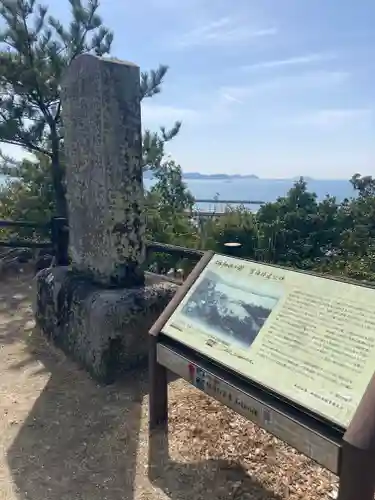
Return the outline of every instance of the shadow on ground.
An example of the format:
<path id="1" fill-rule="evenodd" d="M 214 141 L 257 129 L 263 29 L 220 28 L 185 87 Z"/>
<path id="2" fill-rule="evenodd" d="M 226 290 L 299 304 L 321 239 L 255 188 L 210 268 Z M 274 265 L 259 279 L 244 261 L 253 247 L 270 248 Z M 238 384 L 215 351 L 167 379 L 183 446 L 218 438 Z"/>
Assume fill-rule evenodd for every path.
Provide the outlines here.
<path id="1" fill-rule="evenodd" d="M 143 398 L 147 385 L 146 372 L 129 374 L 129 383 L 120 383 L 106 387 L 100 386 L 91 380 L 87 374 L 46 342 L 36 327 L 27 340 L 26 349 L 30 350 L 29 357 L 11 367 L 14 371 L 21 370 L 35 359 L 41 362 L 49 376 L 48 380 L 7 452 L 7 461 L 17 488 L 20 500 L 71 500 L 75 499 L 100 500 L 134 499 L 134 478 Z"/>
<path id="2" fill-rule="evenodd" d="M 31 332 L 33 325 L 33 317 L 31 304 L 32 286 L 32 275 L 21 275 L 6 279 L 0 279 L 0 345 L 8 345 L 25 339 L 25 331 Z"/>
<path id="3" fill-rule="evenodd" d="M 256 480 L 250 476 L 240 464 L 226 460 L 211 459 L 188 463 L 175 462 L 169 455 L 168 435 L 156 431 L 150 438 L 148 454 L 149 458 L 149 477 L 151 482 L 167 493 L 168 497 L 173 500 L 206 500 L 210 498 L 221 500 L 230 498 L 236 500 L 256 499 L 269 500 L 281 500 L 281 498 L 265 488 Z"/>
<path id="4" fill-rule="evenodd" d="M 91 380 L 88 375 L 46 342 L 37 329 L 24 338 L 27 357 L 9 368 L 15 371 L 24 369 L 27 363 L 37 360 L 44 366 L 46 383 L 7 451 L 7 460 L 17 492 L 17 500 L 83 500 L 184 499 L 196 500 L 205 498 L 260 498 L 273 500 L 277 498 L 251 479 L 240 466 L 217 460 L 204 460 L 198 463 L 179 463 L 169 458 L 166 439 L 159 440 L 148 457 L 147 407 L 143 397 L 147 394 L 147 375 L 145 371 L 128 373 L 125 379 L 112 386 L 102 387 Z M 1 331 L 1 342 L 13 342 L 22 337 L 22 318 L 17 318 L 12 328 L 8 327 Z M 14 292 L 8 306 L 18 309 L 19 304 Z M 30 321 L 27 313 L 23 321 Z M 14 290 L 21 294 L 21 287 Z M 37 372 L 29 376 L 39 376 Z"/>

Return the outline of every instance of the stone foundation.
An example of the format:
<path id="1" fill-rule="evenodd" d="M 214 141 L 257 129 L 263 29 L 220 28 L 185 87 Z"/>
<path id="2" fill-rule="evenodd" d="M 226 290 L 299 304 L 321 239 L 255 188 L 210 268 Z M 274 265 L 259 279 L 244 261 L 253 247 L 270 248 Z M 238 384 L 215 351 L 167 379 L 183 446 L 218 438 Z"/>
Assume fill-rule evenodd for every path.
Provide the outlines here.
<path id="1" fill-rule="evenodd" d="M 87 369 L 94 378 L 103 383 L 112 383 L 120 373 L 139 365 L 147 359 L 148 343 L 148 331 L 174 295 L 179 286 L 165 281 L 156 283 L 155 278 L 146 280 L 146 286 L 132 289 L 103 289 L 84 278 L 69 268 L 55 267 L 42 270 L 36 276 L 36 290 L 35 315 L 37 323 L 45 335 L 66 353 Z"/>

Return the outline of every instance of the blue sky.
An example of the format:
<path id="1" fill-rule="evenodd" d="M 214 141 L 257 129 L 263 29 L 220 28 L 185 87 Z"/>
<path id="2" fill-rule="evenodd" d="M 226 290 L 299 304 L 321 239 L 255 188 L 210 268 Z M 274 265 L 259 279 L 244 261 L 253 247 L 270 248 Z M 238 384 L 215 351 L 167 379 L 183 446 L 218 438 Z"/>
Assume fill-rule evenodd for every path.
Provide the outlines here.
<path id="1" fill-rule="evenodd" d="M 371 175 L 375 159 L 375 33 L 374 29 L 375 7 L 373 0 L 362 0 L 359 4 L 350 0 L 102 0 L 100 11 L 106 25 L 114 31 L 115 37 L 112 53 L 116 57 L 133 61 L 145 70 L 164 62 L 170 66 L 162 94 L 143 103 L 143 126 L 155 129 L 160 125 L 172 125 L 175 120 L 182 119 L 183 127 L 179 136 L 169 145 L 168 150 L 185 171 L 236 173 L 254 173 L 262 177 L 289 177 L 302 174 L 320 178 L 348 178 L 355 172 Z M 50 0 L 51 11 L 64 22 L 70 18 L 67 1 Z"/>

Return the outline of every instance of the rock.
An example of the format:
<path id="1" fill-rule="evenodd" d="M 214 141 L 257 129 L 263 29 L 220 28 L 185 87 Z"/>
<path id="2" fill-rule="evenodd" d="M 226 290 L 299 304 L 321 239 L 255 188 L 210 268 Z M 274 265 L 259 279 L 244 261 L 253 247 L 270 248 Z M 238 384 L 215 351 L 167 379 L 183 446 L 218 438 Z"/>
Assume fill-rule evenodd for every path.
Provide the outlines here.
<path id="1" fill-rule="evenodd" d="M 130 289 L 105 289 L 93 283 L 69 268 L 55 267 L 40 271 L 36 277 L 36 320 L 43 333 L 65 352 L 70 355 L 81 365 L 87 369 L 96 380 L 105 383 L 112 383 L 118 375 L 142 364 L 146 361 L 148 352 L 148 331 L 174 295 L 178 287 L 174 284 L 165 281 L 158 283 L 152 283 Z"/>

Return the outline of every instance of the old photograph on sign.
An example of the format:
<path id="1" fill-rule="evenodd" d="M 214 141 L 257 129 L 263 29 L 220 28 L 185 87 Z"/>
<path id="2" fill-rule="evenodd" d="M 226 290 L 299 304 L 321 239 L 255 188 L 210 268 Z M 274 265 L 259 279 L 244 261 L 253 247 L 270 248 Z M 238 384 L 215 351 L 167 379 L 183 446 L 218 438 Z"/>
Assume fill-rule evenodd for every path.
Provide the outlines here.
<path id="1" fill-rule="evenodd" d="M 263 284 L 253 278 L 232 280 L 211 270 L 207 270 L 182 309 L 181 314 L 188 322 L 193 322 L 199 329 L 216 336 L 225 342 L 236 344 L 244 348 L 249 348 L 278 301 L 282 294 L 282 286 L 278 284 Z"/>
<path id="2" fill-rule="evenodd" d="M 283 281 L 284 275 L 277 270 L 262 271 L 257 264 L 251 266 L 249 262 L 215 256 L 207 266 L 181 302 L 172 316 L 164 327 L 163 332 L 188 346 L 214 357 L 223 363 L 231 357 L 230 366 L 240 360 L 247 365 L 252 363 L 251 353 L 253 344 L 285 294 Z"/>

